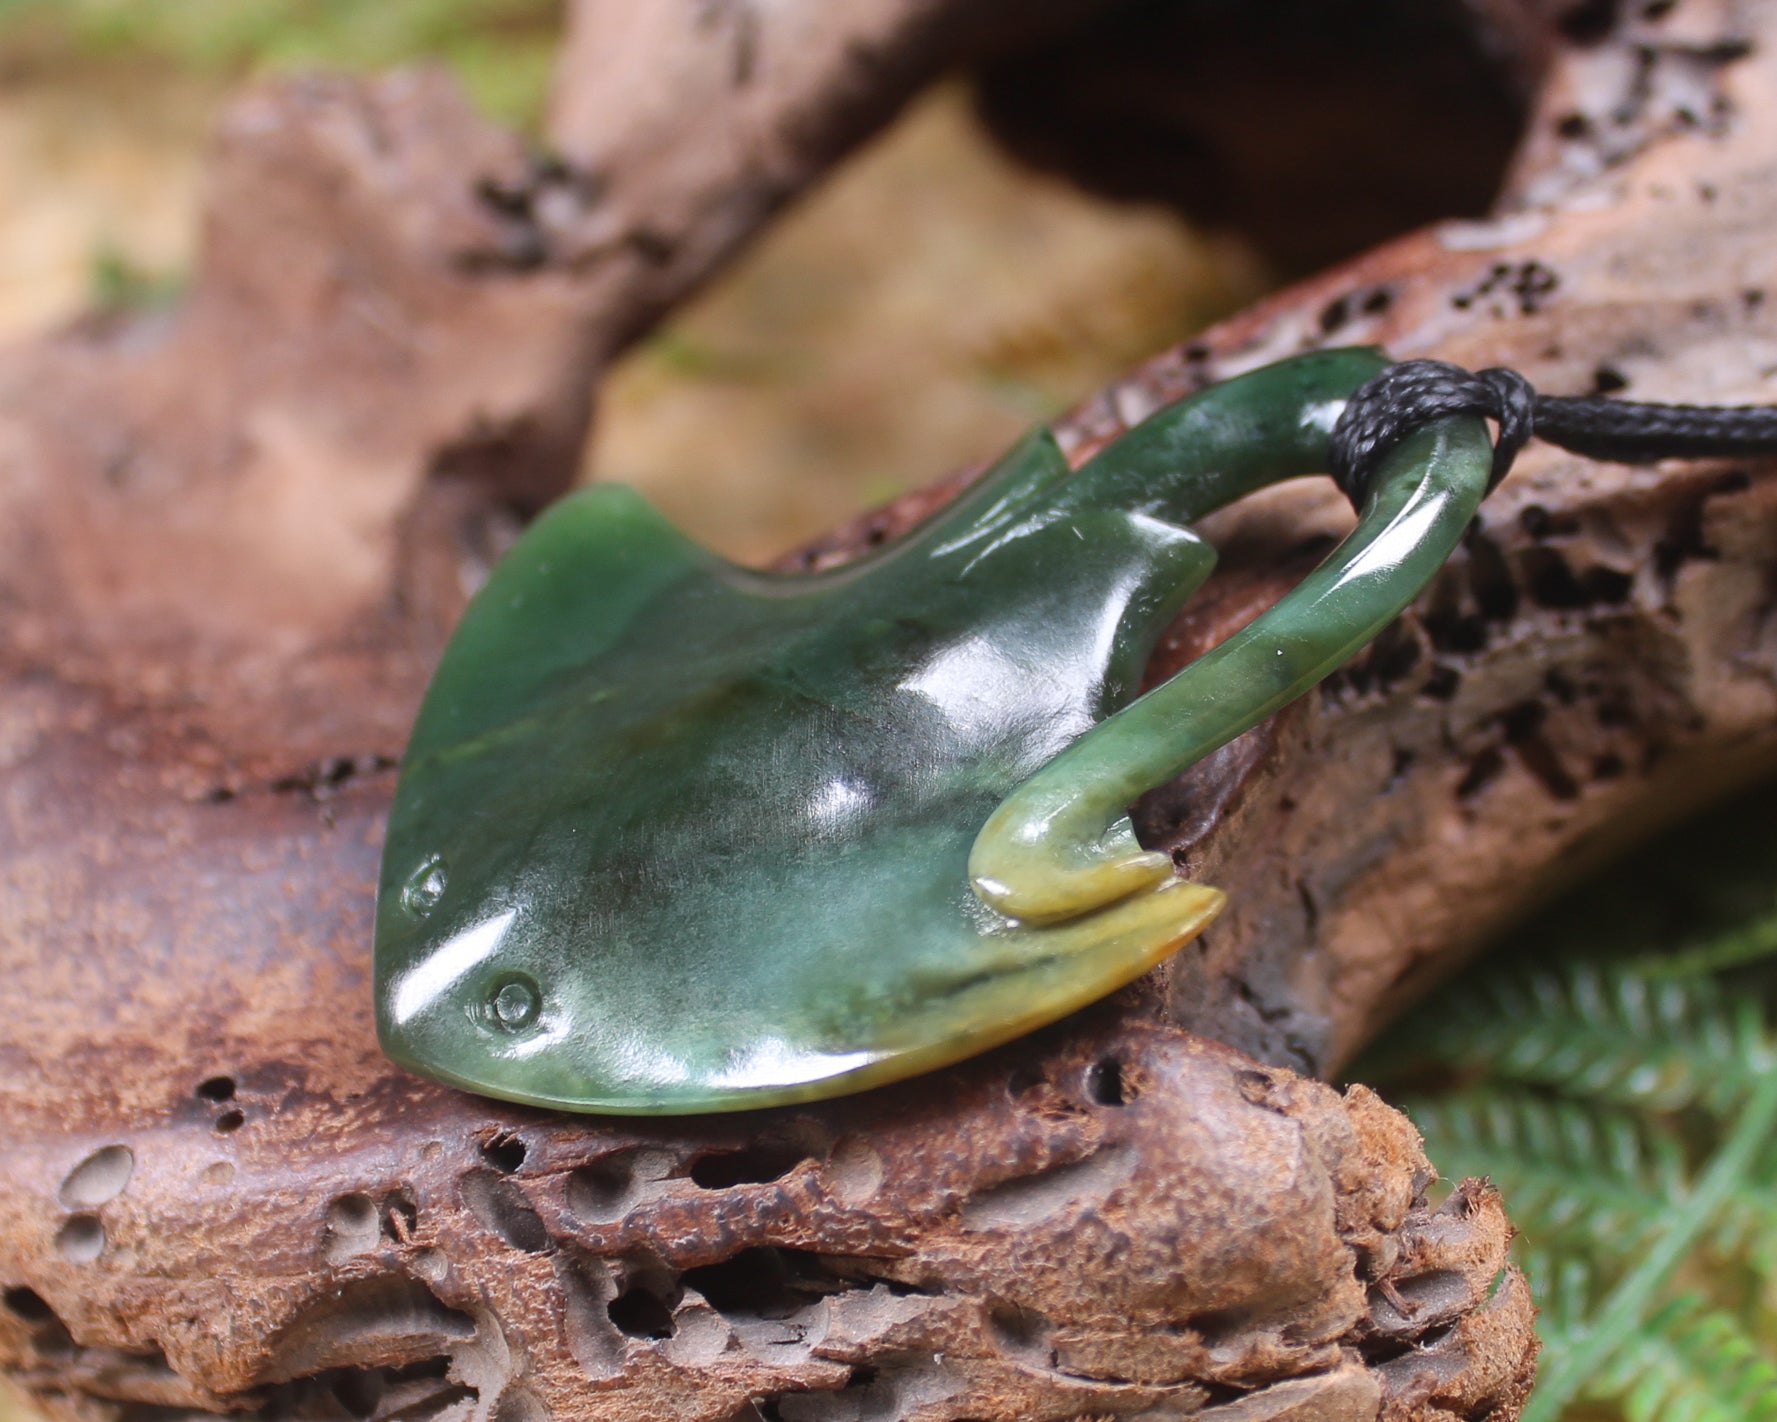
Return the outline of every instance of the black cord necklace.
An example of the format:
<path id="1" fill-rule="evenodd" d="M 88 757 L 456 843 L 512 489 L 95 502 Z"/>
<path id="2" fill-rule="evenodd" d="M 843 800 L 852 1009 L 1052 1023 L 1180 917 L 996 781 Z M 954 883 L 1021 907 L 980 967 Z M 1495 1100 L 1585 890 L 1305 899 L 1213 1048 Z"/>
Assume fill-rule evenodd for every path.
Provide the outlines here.
<path id="1" fill-rule="evenodd" d="M 1332 435 L 1330 473 L 1355 506 L 1362 508 L 1382 458 L 1411 432 L 1438 418 L 1467 413 L 1492 419 L 1498 425 L 1489 492 L 1505 477 L 1520 449 L 1532 436 L 1590 458 L 1633 464 L 1663 459 L 1777 455 L 1777 406 L 1699 406 L 1626 401 L 1597 397 L 1562 397 L 1539 393 L 1516 371 L 1500 366 L 1473 372 L 1443 361 L 1418 359 L 1396 363 L 1358 389 L 1348 403 Z"/>

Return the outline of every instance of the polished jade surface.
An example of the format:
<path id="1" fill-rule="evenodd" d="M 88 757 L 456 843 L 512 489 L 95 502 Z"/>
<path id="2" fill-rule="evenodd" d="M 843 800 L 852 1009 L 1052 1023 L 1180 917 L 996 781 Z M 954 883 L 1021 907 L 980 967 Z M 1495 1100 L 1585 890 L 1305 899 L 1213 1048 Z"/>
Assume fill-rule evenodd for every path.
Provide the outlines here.
<path id="1" fill-rule="evenodd" d="M 1377 351 L 1341 350 L 1301 356 L 1232 380 L 1159 411 L 1072 473 L 1047 430 L 1026 437 L 961 497 L 897 541 L 843 568 L 800 576 L 741 570 L 689 542 L 631 490 L 603 485 L 564 498 L 530 528 L 471 603 L 438 669 L 414 729 L 388 828 L 377 911 L 375 985 L 379 1037 L 390 1056 L 416 1072 L 496 1097 L 573 1110 L 636 1114 L 728 1110 L 838 1095 L 951 1063 L 1064 1015 L 1138 976 L 1205 927 L 1222 900 L 1137 843 L 1126 811 L 1139 796 L 1305 690 L 1379 631 L 1436 571 L 1466 527 L 1487 485 L 1491 449 L 1480 420 L 1454 417 L 1418 433 L 1386 460 L 1356 530 L 1297 591 L 1169 682 L 1137 698 L 1140 676 L 1157 639 L 1215 562 L 1189 523 L 1257 487 L 1325 469 L 1329 433 L 1350 393 L 1387 363 Z"/>

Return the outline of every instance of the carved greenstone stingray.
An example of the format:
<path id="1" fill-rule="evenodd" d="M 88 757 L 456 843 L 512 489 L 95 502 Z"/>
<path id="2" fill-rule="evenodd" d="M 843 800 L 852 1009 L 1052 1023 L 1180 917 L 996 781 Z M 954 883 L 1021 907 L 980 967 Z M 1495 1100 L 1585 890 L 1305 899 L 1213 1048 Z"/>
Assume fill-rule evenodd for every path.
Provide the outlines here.
<path id="1" fill-rule="evenodd" d="M 950 1063 L 1055 1019 L 1135 978 L 1201 930 L 1222 900 L 1137 844 L 1126 810 L 1136 798 L 1313 685 L 1390 621 L 1447 557 L 1486 491 L 1491 449 L 1479 419 L 1456 417 L 1421 430 L 1384 461 L 1354 534 L 1276 607 L 1146 696 L 1135 692 L 1154 643 L 1215 560 L 1189 523 L 1262 485 L 1326 468 L 1329 433 L 1348 396 L 1387 362 L 1374 350 L 1305 355 L 1230 381 L 1161 410 L 1072 473 L 1048 430 L 1030 434 L 959 498 L 906 536 L 842 568 L 801 576 L 743 571 L 688 542 L 633 491 L 602 485 L 564 498 L 530 528 L 472 602 L 443 657 L 414 729 L 387 832 L 375 940 L 376 1012 L 384 1050 L 411 1070 L 489 1095 L 551 1107 L 614 1113 L 677 1113 L 771 1105 L 841 1094 Z"/>

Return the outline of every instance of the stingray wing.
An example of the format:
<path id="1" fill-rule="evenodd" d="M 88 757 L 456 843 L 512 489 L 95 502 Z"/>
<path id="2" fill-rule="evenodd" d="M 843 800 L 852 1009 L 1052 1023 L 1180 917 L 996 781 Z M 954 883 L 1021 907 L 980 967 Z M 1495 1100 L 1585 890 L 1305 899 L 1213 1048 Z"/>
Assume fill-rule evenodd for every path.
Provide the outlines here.
<path id="1" fill-rule="evenodd" d="M 440 662 L 415 725 L 407 756 L 410 764 L 520 725 L 560 681 L 590 664 L 623 638 L 633 622 L 658 600 L 690 580 L 721 576 L 730 565 L 685 537 L 636 491 L 615 484 L 593 486 L 560 500 L 541 516 L 499 563 L 466 610 Z"/>

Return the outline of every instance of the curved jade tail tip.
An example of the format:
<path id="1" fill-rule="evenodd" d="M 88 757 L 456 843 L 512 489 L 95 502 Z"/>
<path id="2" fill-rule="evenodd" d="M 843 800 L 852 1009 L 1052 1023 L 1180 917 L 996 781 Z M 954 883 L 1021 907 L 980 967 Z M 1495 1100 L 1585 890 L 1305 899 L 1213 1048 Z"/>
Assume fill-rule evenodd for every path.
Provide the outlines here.
<path id="1" fill-rule="evenodd" d="M 1157 887 L 1174 876 L 1174 865 L 1168 854 L 1142 849 L 1127 818 L 1119 820 L 1101 838 L 1082 838 L 1057 831 L 1056 822 L 1078 797 L 1064 796 L 1057 813 L 1032 819 L 1017 805 L 1004 802 L 986 822 L 970 851 L 970 882 L 984 903 L 1006 916 L 1028 923 L 1051 924 L 1085 916 L 1136 893 Z"/>

